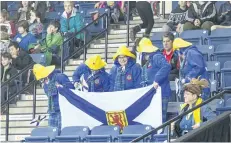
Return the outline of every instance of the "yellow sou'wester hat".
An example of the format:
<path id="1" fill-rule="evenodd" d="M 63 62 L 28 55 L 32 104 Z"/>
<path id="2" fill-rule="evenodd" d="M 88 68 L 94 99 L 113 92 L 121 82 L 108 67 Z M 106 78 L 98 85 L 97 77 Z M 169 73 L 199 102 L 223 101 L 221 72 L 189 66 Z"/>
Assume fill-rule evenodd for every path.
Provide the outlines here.
<path id="1" fill-rule="evenodd" d="M 113 56 L 113 60 L 114 60 L 119 56 L 121 55 L 130 57 L 134 59 L 136 59 L 136 56 L 130 52 L 132 51 L 128 50 L 130 49 L 128 48 L 124 45 L 123 45 L 121 46 L 117 49 L 117 50 L 116 54 Z"/>
<path id="2" fill-rule="evenodd" d="M 89 58 L 85 61 L 85 64 L 92 70 L 98 70 L 106 66 L 107 65 L 105 61 L 103 60 L 102 59 L 99 55 L 94 55 L 96 56 L 93 56 Z"/>
<path id="3" fill-rule="evenodd" d="M 176 38 L 173 42 L 173 50 L 176 51 L 174 50 L 179 50 L 179 49 L 188 47 L 194 44 L 191 43 L 186 41 L 181 38 Z"/>
<path id="4" fill-rule="evenodd" d="M 45 67 L 46 66 L 42 66 L 41 64 L 35 64 L 33 67 L 33 72 L 37 80 L 39 80 L 47 77 L 55 70 L 55 66 L 54 65 Z"/>
<path id="5" fill-rule="evenodd" d="M 145 37 L 143 38 L 142 38 L 138 45 L 137 50 L 139 53 L 145 52 L 146 53 L 150 53 L 154 52 L 158 50 L 158 48 L 152 44 L 151 40 Z"/>

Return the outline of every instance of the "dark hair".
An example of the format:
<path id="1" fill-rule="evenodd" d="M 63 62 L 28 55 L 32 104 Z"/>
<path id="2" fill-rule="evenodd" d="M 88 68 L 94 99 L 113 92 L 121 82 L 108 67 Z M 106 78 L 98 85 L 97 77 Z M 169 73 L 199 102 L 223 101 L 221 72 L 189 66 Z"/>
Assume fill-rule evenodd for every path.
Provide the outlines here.
<path id="1" fill-rule="evenodd" d="M 13 46 L 14 47 L 17 49 L 19 49 L 19 44 L 15 41 L 11 41 L 8 47 L 9 48 Z"/>
<path id="2" fill-rule="evenodd" d="M 0 27 L 0 31 L 2 31 L 8 33 L 8 30 L 6 26 L 2 25 Z"/>
<path id="3" fill-rule="evenodd" d="M 23 21 L 19 21 L 17 24 L 17 27 L 23 27 L 28 33 L 29 31 L 29 24 L 27 20 L 21 20 Z"/>
<path id="4" fill-rule="evenodd" d="M 1 56 L 1 57 L 9 59 L 12 59 L 12 57 L 10 53 L 6 52 L 4 52 Z"/>
<path id="5" fill-rule="evenodd" d="M 174 41 L 174 34 L 172 32 L 168 32 L 164 34 L 162 38 L 163 41 L 163 38 L 168 38 L 172 41 Z"/>
<path id="6" fill-rule="evenodd" d="M 49 25 L 52 25 L 59 30 L 56 31 L 59 31 L 61 26 L 59 22 L 60 21 L 54 20 L 52 21 L 51 21 Z"/>
<path id="7" fill-rule="evenodd" d="M 36 10 L 32 9 L 31 12 L 35 13 L 36 17 L 40 18 L 41 20 L 41 12 L 40 12 Z"/>

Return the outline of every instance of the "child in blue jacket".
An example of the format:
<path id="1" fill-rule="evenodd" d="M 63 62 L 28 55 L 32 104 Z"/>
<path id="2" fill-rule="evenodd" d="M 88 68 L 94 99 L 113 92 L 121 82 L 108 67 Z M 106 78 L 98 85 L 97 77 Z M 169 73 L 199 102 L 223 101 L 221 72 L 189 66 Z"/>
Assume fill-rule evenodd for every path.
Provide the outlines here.
<path id="1" fill-rule="evenodd" d="M 198 50 L 196 46 L 192 45 L 192 43 L 186 41 L 180 38 L 176 38 L 173 43 L 173 48 L 174 50 L 178 50 L 178 54 L 179 53 L 182 60 L 180 66 L 180 72 L 182 79 L 182 84 L 187 83 L 189 83 L 192 78 L 206 79 L 208 82 L 209 80 L 208 73 L 206 69 L 206 63 L 201 52 Z M 203 91 L 202 96 L 201 96 L 203 100 L 205 100 L 209 98 L 210 94 L 210 88 L 204 88 Z"/>
<path id="2" fill-rule="evenodd" d="M 162 54 L 158 49 L 157 47 L 153 46 L 151 40 L 147 38 L 142 38 L 138 45 L 137 50 L 140 53 L 142 53 L 143 60 L 146 61 L 142 63 L 145 63 L 142 69 L 142 80 L 141 85 L 142 83 L 143 87 L 148 86 L 153 84 L 153 85 L 156 90 L 159 86 L 161 87 L 162 95 L 162 114 L 163 122 L 167 121 L 166 120 L 168 103 L 171 96 L 170 82 L 169 81 L 168 77 L 170 73 L 171 69 L 171 67 L 170 65 Z"/>
<path id="3" fill-rule="evenodd" d="M 125 46 L 121 46 L 117 51 L 117 53 L 113 56 L 114 64 L 110 72 L 110 91 L 119 91 L 133 89 L 140 88 L 141 86 L 141 72 L 142 72 L 141 68 L 139 64 L 136 64 L 136 56 L 130 52 L 130 50 Z"/>
<path id="4" fill-rule="evenodd" d="M 45 92 L 48 97 L 48 115 L 49 113 L 48 125 L 51 127 L 57 127 L 57 128 L 60 134 L 61 128 L 61 116 L 59 104 L 59 99 L 57 86 L 59 85 L 60 86 L 71 89 L 74 89 L 74 85 L 71 83 L 66 75 L 62 74 L 60 70 L 56 70 L 55 67 L 56 66 L 49 66 L 45 67 L 39 64 L 35 64 L 33 68 L 33 72 L 37 80 L 43 80 L 43 87 Z"/>
<path id="5" fill-rule="evenodd" d="M 99 55 L 94 55 L 96 56 L 91 57 L 83 64 L 82 64 L 78 67 L 77 68 L 73 75 L 73 79 L 76 88 L 81 84 L 83 88 L 84 88 L 90 92 L 108 92 L 109 90 L 110 84 L 109 79 L 109 75 L 105 70 L 106 63 L 103 61 Z M 83 79 L 84 81 L 82 81 L 81 82 L 81 78 L 83 75 Z M 84 82 L 85 81 L 85 83 L 88 85 L 84 85 Z"/>

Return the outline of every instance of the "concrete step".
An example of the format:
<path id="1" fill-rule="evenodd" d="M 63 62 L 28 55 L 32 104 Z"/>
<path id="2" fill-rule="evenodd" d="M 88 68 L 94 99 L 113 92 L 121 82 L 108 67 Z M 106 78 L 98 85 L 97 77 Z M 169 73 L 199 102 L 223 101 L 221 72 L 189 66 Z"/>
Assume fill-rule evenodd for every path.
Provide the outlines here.
<path id="1" fill-rule="evenodd" d="M 124 25 L 120 24 L 122 25 L 114 25 L 110 26 L 113 28 L 111 29 L 115 29 L 126 30 L 127 29 L 127 25 L 123 24 Z M 153 28 L 161 28 L 163 25 L 163 23 L 154 23 Z M 133 24 L 131 25 L 130 23 L 129 28 L 135 27 L 136 25 L 137 24 Z"/>
<path id="2" fill-rule="evenodd" d="M 124 30 L 111 30 L 110 29 L 109 34 L 113 35 L 111 34 L 127 34 L 127 30 L 126 29 Z M 159 32 L 163 30 L 162 28 L 153 28 L 151 32 L 151 33 L 155 32 Z M 144 33 L 145 31 L 145 29 L 143 29 L 139 32 L 137 33 Z"/>
<path id="3" fill-rule="evenodd" d="M 45 93 L 44 94 L 36 95 L 36 101 L 45 100 L 47 100 L 48 99 Z M 33 95 L 29 94 L 27 95 L 23 94 L 25 95 L 21 95 L 21 100 L 33 100 Z M 39 89 L 42 90 L 44 89 Z"/>
<path id="4" fill-rule="evenodd" d="M 101 49 L 97 48 L 98 49 L 94 48 L 90 48 L 87 50 L 87 54 L 100 53 L 105 53 L 105 49 L 103 48 L 99 48 Z M 115 47 L 111 48 L 108 48 L 108 52 L 111 53 L 116 53 L 116 52 L 118 48 L 113 48 Z M 122 39 L 121 38 L 121 40 L 122 40 Z M 100 39 L 100 41 L 101 41 L 101 40 Z"/>
<path id="5" fill-rule="evenodd" d="M 158 18 L 153 20 L 156 22 L 154 23 L 165 23 L 169 20 L 166 19 Z M 142 20 L 141 19 L 137 20 L 133 19 L 135 20 L 131 20 L 129 24 L 133 25 L 136 24 L 141 24 L 142 22 Z M 123 21 L 121 22 L 119 22 L 123 24 L 125 22 Z"/>
<path id="6" fill-rule="evenodd" d="M 83 60 L 79 59 L 70 59 L 68 62 L 68 66 L 75 66 L 79 65 L 83 63 Z M 114 63 L 113 59 L 109 59 L 108 58 L 107 63 L 110 64 Z M 103 57 L 103 59 L 104 59 L 104 58 Z"/>
<path id="7" fill-rule="evenodd" d="M 122 45 L 126 45 L 128 44 L 124 42 L 122 43 L 109 44 L 107 45 L 109 50 L 110 47 L 111 48 L 117 48 Z M 105 44 L 91 44 L 89 48 L 105 48 Z M 130 42 L 129 45 L 131 48 L 134 44 L 134 42 Z"/>
<path id="8" fill-rule="evenodd" d="M 66 66 L 65 69 L 67 71 L 75 71 L 77 67 L 78 66 Z M 106 64 L 108 65 L 104 68 L 108 69 L 111 69 L 113 65 L 114 64 Z"/>
<path id="9" fill-rule="evenodd" d="M 102 56 L 100 57 L 104 59 L 105 57 L 105 53 L 104 52 L 102 53 L 90 53 L 86 55 L 86 59 L 87 59 L 97 54 L 98 55 Z M 113 57 L 115 53 L 108 53 L 107 56 L 107 58 L 112 59 L 112 57 Z M 80 59 L 83 59 L 84 56 L 82 55 L 81 54 Z"/>
<path id="10" fill-rule="evenodd" d="M 36 124 L 37 123 L 33 124 L 29 124 L 31 123 L 31 119 L 30 121 L 10 121 L 9 123 L 9 127 L 34 127 Z M 39 126 L 41 127 L 42 126 L 48 126 L 48 120 L 43 120 L 45 121 L 40 122 Z M 6 126 L 6 122 L 5 121 L 1 121 L 1 128 L 4 128 L 4 130 Z M 1 133 L 4 134 L 4 132 Z"/>
<path id="11" fill-rule="evenodd" d="M 9 115 L 9 121 L 29 121 L 33 120 L 33 118 L 32 114 L 20 114 L 18 115 Z M 48 120 L 49 115 L 47 113 L 45 114 L 37 114 L 36 113 L 35 118 L 38 118 L 39 115 L 43 116 L 47 115 L 46 116 Z M 6 119 L 6 115 L 1 115 L 1 120 L 3 123 Z"/>
<path id="12" fill-rule="evenodd" d="M 12 142 L 18 141 L 20 143 L 21 140 L 24 140 L 24 138 L 30 136 L 30 134 L 22 135 L 23 134 L 19 134 L 15 135 L 9 135 L 8 138 L 9 141 Z M 1 135 L 0 141 L 5 141 L 5 135 Z"/>
<path id="13" fill-rule="evenodd" d="M 67 71 L 63 71 L 65 72 L 63 73 L 69 77 L 73 77 L 72 76 L 74 72 L 74 69 L 73 71 L 69 70 L 70 71 L 65 70 Z M 109 74 L 110 70 L 111 69 L 106 69 L 106 73 L 107 71 Z"/>
<path id="14" fill-rule="evenodd" d="M 32 114 L 33 112 L 33 107 L 16 107 L 14 108 L 10 108 L 9 110 L 9 114 Z M 37 107 L 36 109 L 36 113 L 41 113 L 46 114 L 48 109 L 48 107 L 46 106 L 42 106 L 44 107 Z"/>
<path id="15" fill-rule="evenodd" d="M 30 134 L 33 129 L 37 127 L 28 127 L 20 128 L 22 127 L 18 128 L 9 128 L 9 134 L 23 134 L 21 133 L 26 134 Z M 5 132 L 5 128 L 1 128 L 1 134 L 3 134 L 4 136 Z"/>
<path id="16" fill-rule="evenodd" d="M 31 106 L 32 108 L 33 104 L 33 101 L 31 100 L 20 100 L 22 101 L 18 101 L 16 105 L 18 106 L 16 107 L 26 107 Z M 37 102 L 36 100 L 36 105 L 37 107 L 42 106 L 48 106 L 48 104 L 47 100 L 38 100 Z"/>
<path id="17" fill-rule="evenodd" d="M 113 34 L 109 34 L 108 37 L 108 39 L 113 39 L 111 40 L 116 39 L 122 39 L 127 38 L 127 34 L 122 34 L 124 33 L 120 34 L 116 34 L 118 35 Z M 143 33 L 139 33 L 135 36 L 139 38 L 143 37 Z M 104 39 L 103 37 L 102 39 Z"/>

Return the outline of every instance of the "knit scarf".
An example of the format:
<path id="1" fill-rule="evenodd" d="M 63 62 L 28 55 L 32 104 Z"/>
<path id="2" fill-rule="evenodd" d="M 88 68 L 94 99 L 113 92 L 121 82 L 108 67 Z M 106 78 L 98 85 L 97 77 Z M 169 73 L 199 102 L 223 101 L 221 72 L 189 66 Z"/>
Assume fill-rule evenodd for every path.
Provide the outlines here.
<path id="1" fill-rule="evenodd" d="M 125 89 L 125 71 L 122 70 L 122 67 L 121 67 L 117 69 L 117 72 L 115 80 L 114 91 L 121 91 Z"/>
<path id="2" fill-rule="evenodd" d="M 144 88 L 145 87 L 147 86 L 148 78 L 147 69 L 150 62 L 149 63 L 149 59 L 144 66 L 142 68 L 142 73 L 141 78 L 142 80 L 141 84 Z"/>
<path id="3" fill-rule="evenodd" d="M 94 92 L 95 91 L 94 86 L 95 80 L 93 79 L 95 79 L 93 74 L 91 74 L 88 76 L 87 83 L 90 85 L 89 92 Z"/>
<path id="4" fill-rule="evenodd" d="M 201 119 L 202 119 L 201 116 L 201 108 L 199 108 L 193 111 L 193 117 L 196 125 L 197 124 L 202 122 Z M 196 106 L 202 103 L 203 102 L 202 98 L 198 98 L 195 105 Z M 184 109 L 187 105 L 185 102 L 182 106 L 181 104 L 181 109 L 183 112 Z"/>
<path id="5" fill-rule="evenodd" d="M 57 89 L 55 83 L 55 79 L 54 81 L 55 77 L 55 74 L 54 77 L 49 81 L 48 86 L 48 94 L 47 92 L 48 100 L 48 111 L 50 112 L 54 112 L 55 108 L 54 110 L 55 106 L 54 108 L 53 95 L 56 94 L 57 94 Z"/>

